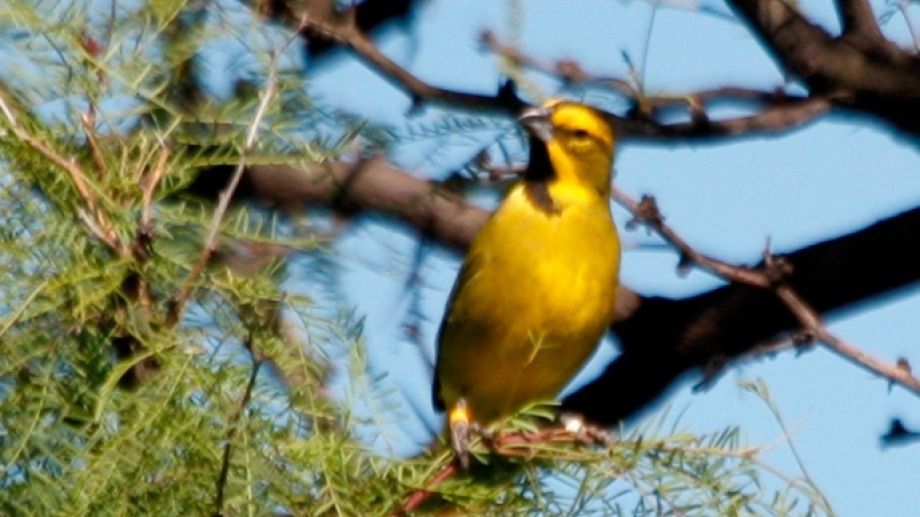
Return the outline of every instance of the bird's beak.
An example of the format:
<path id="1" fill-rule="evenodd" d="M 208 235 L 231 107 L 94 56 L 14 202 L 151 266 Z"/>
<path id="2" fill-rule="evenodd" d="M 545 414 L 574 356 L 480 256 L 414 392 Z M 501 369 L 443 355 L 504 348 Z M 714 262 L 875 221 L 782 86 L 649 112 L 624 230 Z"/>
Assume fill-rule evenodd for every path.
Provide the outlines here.
<path id="1" fill-rule="evenodd" d="M 525 128 L 530 135 L 544 142 L 549 142 L 553 133 L 551 121 L 551 111 L 543 107 L 532 107 L 523 111 L 518 118 L 519 123 Z"/>

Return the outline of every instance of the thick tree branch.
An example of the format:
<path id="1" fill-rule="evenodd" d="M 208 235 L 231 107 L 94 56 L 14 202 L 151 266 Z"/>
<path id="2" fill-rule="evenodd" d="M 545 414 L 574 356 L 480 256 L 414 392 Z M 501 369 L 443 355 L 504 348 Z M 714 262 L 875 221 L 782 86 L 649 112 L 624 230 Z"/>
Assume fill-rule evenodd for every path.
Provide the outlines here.
<path id="1" fill-rule="evenodd" d="M 797 12 L 791 4 L 782 0 L 732 0 L 728 3 L 747 22 L 784 69 L 803 79 L 814 93 L 831 96 L 838 105 L 868 113 L 884 118 L 903 130 L 915 135 L 920 133 L 920 60 L 914 55 L 899 49 L 884 40 L 877 44 L 866 45 L 866 40 L 855 40 L 846 36 L 835 38 Z M 856 0 L 843 2 L 848 12 L 854 15 L 862 12 Z"/>
<path id="2" fill-rule="evenodd" d="M 807 20 L 788 3 L 781 0 L 733 0 L 729 3 L 751 26 L 766 46 L 784 66 L 814 87 L 824 88 L 872 90 L 879 94 L 902 96 L 909 95 L 918 96 L 917 86 L 920 81 L 915 69 L 911 71 L 890 67 L 885 63 L 872 62 L 860 51 L 835 39 L 821 28 Z"/>
<path id="3" fill-rule="evenodd" d="M 487 211 L 466 203 L 463 199 L 448 190 L 404 172 L 379 158 L 371 158 L 354 163 L 342 162 L 314 165 L 304 168 L 285 165 L 248 166 L 236 193 L 242 198 L 254 199 L 268 205 L 292 210 L 309 205 L 329 206 L 347 213 L 362 211 L 374 212 L 394 217 L 403 221 L 423 234 L 431 236 L 443 244 L 458 250 L 465 249 L 489 215 Z M 233 166 L 221 166 L 202 171 L 189 190 L 211 199 L 223 187 Z"/>

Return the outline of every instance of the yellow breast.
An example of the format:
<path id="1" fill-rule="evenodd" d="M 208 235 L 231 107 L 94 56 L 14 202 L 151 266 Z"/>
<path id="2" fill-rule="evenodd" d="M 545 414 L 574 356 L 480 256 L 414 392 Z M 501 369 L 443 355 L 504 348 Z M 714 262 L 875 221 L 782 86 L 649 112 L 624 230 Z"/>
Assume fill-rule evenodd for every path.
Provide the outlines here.
<path id="1" fill-rule="evenodd" d="M 473 419 L 486 424 L 532 401 L 554 398 L 592 353 L 612 319 L 619 262 L 619 245 L 607 198 L 596 191 L 562 183 L 549 187 L 549 193 L 558 210 L 549 210 L 536 204 L 522 183 L 515 186 L 472 244 L 442 328 L 438 372 L 442 400 L 449 408 L 461 397 L 465 398 Z"/>

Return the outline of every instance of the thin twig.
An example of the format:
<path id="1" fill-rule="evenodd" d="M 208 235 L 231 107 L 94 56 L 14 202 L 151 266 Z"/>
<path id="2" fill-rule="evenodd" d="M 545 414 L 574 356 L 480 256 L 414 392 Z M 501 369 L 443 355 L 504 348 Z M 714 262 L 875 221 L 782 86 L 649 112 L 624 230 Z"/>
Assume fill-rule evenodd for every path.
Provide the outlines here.
<path id="1" fill-rule="evenodd" d="M 140 218 L 141 231 L 149 231 L 152 220 L 151 210 L 153 198 L 156 188 L 163 177 L 165 173 L 170 156 L 170 148 L 166 143 L 161 141 L 161 150 L 157 162 L 151 170 L 141 178 L 140 183 L 142 191 L 142 204 Z"/>
<path id="2" fill-rule="evenodd" d="M 858 347 L 838 338 L 827 330 L 816 311 L 808 304 L 789 285 L 780 285 L 776 290 L 777 294 L 786 304 L 807 330 L 813 333 L 816 339 L 847 360 L 875 374 L 882 376 L 891 382 L 899 385 L 915 394 L 920 396 L 920 379 L 914 376 L 908 368 L 900 367 L 896 364 L 890 364 L 867 353 Z"/>
<path id="3" fill-rule="evenodd" d="M 256 351 L 252 342 L 252 336 L 246 341 L 246 347 L 250 352 L 253 364 L 248 382 L 245 390 L 236 410 L 229 420 L 227 436 L 224 446 L 220 471 L 216 483 L 215 508 L 215 516 L 222 516 L 225 489 L 230 467 L 233 443 L 239 430 L 239 421 L 244 413 L 251 399 L 261 366 L 266 360 L 260 353 Z"/>
<path id="4" fill-rule="evenodd" d="M 612 192 L 612 197 L 630 211 L 635 219 L 630 224 L 641 223 L 653 229 L 678 249 L 681 254 L 681 267 L 685 266 L 691 263 L 695 263 L 719 276 L 735 282 L 763 288 L 769 288 L 771 284 L 766 274 L 761 271 L 732 265 L 705 255 L 697 251 L 665 223 L 654 198 L 650 196 L 643 196 L 641 201 L 636 201 L 614 186 Z"/>
<path id="5" fill-rule="evenodd" d="M 95 126 L 96 119 L 95 114 L 95 109 L 91 103 L 88 112 L 81 114 L 80 118 L 87 140 L 87 144 L 90 150 L 92 160 L 99 178 L 104 178 L 106 166 L 96 137 Z"/>
<path id="6" fill-rule="evenodd" d="M 39 153 L 66 172 L 75 188 L 87 207 L 88 213 L 86 217 L 78 212 L 92 234 L 120 256 L 125 256 L 128 250 L 120 240 L 116 232 L 99 206 L 96 195 L 91 187 L 86 174 L 75 158 L 71 157 L 64 157 L 40 140 L 31 135 L 20 126 L 17 118 L 4 95 L 0 91 L 0 109 L 7 121 L 10 129 L 17 138 Z"/>
<path id="7" fill-rule="evenodd" d="M 652 40 L 653 31 L 658 12 L 659 4 L 657 1 L 652 1 L 652 10 L 645 33 L 645 39 L 643 44 L 642 61 L 635 79 L 640 91 L 645 92 L 645 80 L 648 62 L 648 58 Z"/>
<path id="8" fill-rule="evenodd" d="M 908 10 L 908 0 L 898 0 L 896 3 L 896 7 L 904 20 L 906 27 L 911 38 L 911 42 L 915 52 L 920 53 L 920 40 L 915 29 Z"/>
<path id="9" fill-rule="evenodd" d="M 764 268 L 754 269 L 736 266 L 714 259 L 696 251 L 671 228 L 666 224 L 653 198 L 645 195 L 641 202 L 637 202 L 615 188 L 612 196 L 632 213 L 636 221 L 651 228 L 681 252 L 681 264 L 694 263 L 725 279 L 736 283 L 773 290 L 799 322 L 805 330 L 826 346 L 848 360 L 869 371 L 905 388 L 920 396 L 920 379 L 912 375 L 910 369 L 889 364 L 838 338 L 828 331 L 821 321 L 818 314 L 784 279 L 790 272 L 782 260 L 767 253 Z"/>
<path id="10" fill-rule="evenodd" d="M 423 101 L 430 101 L 488 111 L 516 114 L 524 105 L 511 89 L 503 88 L 495 95 L 486 95 L 466 93 L 433 86 L 423 81 L 381 52 L 355 25 L 352 19 L 333 24 L 317 19 L 309 19 L 304 26 L 310 31 L 350 48 L 362 59 L 371 65 L 388 79 L 404 89 L 413 97 L 414 102 L 418 104 Z"/>
<path id="11" fill-rule="evenodd" d="M 691 105 L 692 121 L 669 124 L 656 121 L 640 112 L 627 117 L 607 114 L 624 135 L 644 139 L 702 139 L 760 133 L 774 133 L 799 127 L 830 111 L 832 104 L 830 99 L 818 96 L 804 98 L 760 92 L 749 97 L 772 97 L 775 102 L 770 102 L 759 112 L 749 116 L 714 121 L 700 115 L 701 111 L 693 109 L 693 101 L 681 101 Z M 384 54 L 348 20 L 334 23 L 311 19 L 306 25 L 306 29 L 350 48 L 362 59 L 411 96 L 416 105 L 428 101 L 470 109 L 516 114 L 527 104 L 518 98 L 511 83 L 507 83 L 493 96 L 474 94 L 432 86 L 396 63 Z M 638 93 L 628 82 L 612 81 L 612 86 L 635 97 Z M 672 100 L 684 97 L 669 98 L 667 102 L 673 104 L 680 101 Z M 721 93 L 738 93 L 740 89 L 732 89 Z M 711 95 L 715 95 L 719 90 L 711 90 Z"/>
<path id="12" fill-rule="evenodd" d="M 698 13 L 710 16 L 717 19 L 737 24 L 739 20 L 730 13 L 721 11 L 713 7 L 703 4 L 706 2 L 695 0 L 650 0 L 656 6 L 661 6 L 666 8 L 694 13 Z"/>
<path id="13" fill-rule="evenodd" d="M 549 426 L 533 431 L 502 432 L 492 437 L 479 436 L 492 453 L 505 457 L 566 459 L 561 451 L 542 448 L 540 446 L 571 444 L 612 446 L 614 442 L 613 435 L 606 430 L 585 424 L 580 429 L 571 430 L 563 426 Z M 439 471 L 424 488 L 413 491 L 397 511 L 392 514 L 398 516 L 406 515 L 417 509 L 435 495 L 434 488 L 463 471 L 458 461 L 454 461 Z M 570 457 L 577 460 L 578 455 Z"/>
<path id="14" fill-rule="evenodd" d="M 789 94 L 780 89 L 772 91 L 738 87 L 722 87 L 669 95 L 646 95 L 629 80 L 616 77 L 599 76 L 586 71 L 573 59 L 564 59 L 552 64 L 546 63 L 502 42 L 491 31 L 484 31 L 480 37 L 482 43 L 492 51 L 525 67 L 558 78 L 566 83 L 585 84 L 606 88 L 634 102 L 635 108 L 628 117 L 610 116 L 626 136 L 641 138 L 699 138 L 781 131 L 799 127 L 832 109 L 831 99 L 816 95 L 805 97 Z M 752 115 L 712 121 L 705 110 L 708 103 L 721 100 L 750 102 L 761 105 L 760 110 Z M 661 122 L 654 117 L 660 110 L 680 106 L 687 107 L 691 120 L 687 122 L 667 123 Z"/>
<path id="15" fill-rule="evenodd" d="M 436 494 L 433 490 L 442 483 L 462 472 L 458 463 L 452 462 L 439 471 L 430 481 L 425 488 L 414 490 L 406 499 L 398 510 L 393 513 L 394 516 L 402 516 L 407 515 L 421 507 L 425 503 Z"/>
<path id="16" fill-rule="evenodd" d="M 549 426 L 535 431 L 502 433 L 491 440 L 487 440 L 487 444 L 494 453 L 509 457 L 524 457 L 529 459 L 541 457 L 560 459 L 558 451 L 542 450 L 534 446 L 542 446 L 558 444 L 590 445 L 599 445 L 609 448 L 615 444 L 615 437 L 608 431 L 598 427 L 582 424 L 583 428 L 576 430 L 571 430 L 564 426 Z"/>
<path id="17" fill-rule="evenodd" d="M 554 63 L 547 63 L 525 53 L 513 46 L 503 43 L 493 32 L 486 30 L 481 33 L 480 40 L 488 49 L 498 54 L 532 70 L 558 78 L 565 82 L 579 84 L 586 84 L 606 88 L 622 95 L 628 99 L 642 103 L 643 107 L 653 107 L 658 108 L 683 105 L 691 109 L 697 109 L 707 103 L 717 100 L 734 100 L 765 103 L 788 103 L 805 101 L 806 97 L 789 94 L 782 90 L 765 90 L 733 86 L 712 88 L 691 92 L 687 92 L 664 95 L 648 95 L 639 90 L 628 80 L 616 77 L 598 75 L 588 72 L 574 59 L 562 59 Z"/>
<path id="18" fill-rule="evenodd" d="M 753 391 L 758 397 L 767 407 L 783 434 L 782 441 L 787 444 L 788 449 L 795 461 L 805 483 L 810 486 L 824 507 L 833 515 L 831 504 L 821 492 L 817 484 L 809 472 L 797 448 L 793 439 L 793 433 L 787 426 L 778 407 L 766 391 L 754 388 Z"/>
<path id="19" fill-rule="evenodd" d="M 576 61 L 568 59 L 564 59 L 552 64 L 540 60 L 521 51 L 515 47 L 504 43 L 491 31 L 487 30 L 480 33 L 480 42 L 492 51 L 518 65 L 549 75 L 558 77 L 566 82 L 575 83 L 590 83 L 609 88 L 629 98 L 636 98 L 641 94 L 630 82 L 619 78 L 593 76 L 584 71 Z"/>
<path id="20" fill-rule="evenodd" d="M 104 45 L 106 49 L 111 48 L 111 43 L 115 28 L 115 25 L 117 21 L 117 0 L 110 0 L 109 12 L 105 30 L 104 41 Z"/>
<path id="21" fill-rule="evenodd" d="M 265 85 L 261 90 L 259 103 L 255 114 L 246 134 L 242 153 L 239 161 L 227 185 L 219 194 L 218 203 L 211 220 L 202 251 L 179 290 L 172 297 L 167 322 L 170 327 L 176 325 L 181 318 L 189 298 L 194 290 L 199 277 L 203 272 L 216 248 L 220 226 L 246 167 L 246 159 L 254 147 L 257 140 L 258 130 L 277 89 L 277 69 L 279 56 L 296 39 L 296 31 L 279 50 L 272 53 Z M 307 22 L 304 18 L 302 25 Z"/>

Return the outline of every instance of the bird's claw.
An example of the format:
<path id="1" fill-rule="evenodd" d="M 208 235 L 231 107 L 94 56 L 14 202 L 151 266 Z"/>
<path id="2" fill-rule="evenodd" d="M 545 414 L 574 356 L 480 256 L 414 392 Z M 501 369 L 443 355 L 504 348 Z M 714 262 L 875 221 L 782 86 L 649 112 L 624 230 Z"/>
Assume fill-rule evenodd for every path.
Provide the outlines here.
<path id="1" fill-rule="evenodd" d="M 453 449 L 461 466 L 464 470 L 468 469 L 470 464 L 470 453 L 469 448 L 471 431 L 478 429 L 475 422 L 471 422 L 465 399 L 460 399 L 451 410 L 449 416 L 449 423 L 452 449 Z"/>

